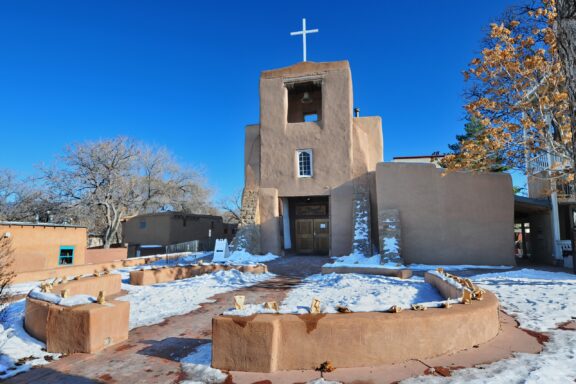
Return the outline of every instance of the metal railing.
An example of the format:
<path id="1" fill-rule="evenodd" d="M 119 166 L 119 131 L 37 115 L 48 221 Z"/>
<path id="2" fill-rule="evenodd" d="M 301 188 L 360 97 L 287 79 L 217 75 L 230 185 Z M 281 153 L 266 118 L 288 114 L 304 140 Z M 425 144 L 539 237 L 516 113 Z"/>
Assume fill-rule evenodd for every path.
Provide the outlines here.
<path id="1" fill-rule="evenodd" d="M 532 173 L 534 174 L 546 171 L 562 170 L 571 167 L 570 161 L 564 157 L 554 154 L 549 154 L 545 153 L 540 155 L 535 158 L 530 160 L 530 168 Z"/>
<path id="2" fill-rule="evenodd" d="M 194 252 L 209 251 L 213 250 L 215 241 L 214 239 L 209 239 L 205 240 L 196 240 L 174 244 L 166 245 L 166 253 Z"/>

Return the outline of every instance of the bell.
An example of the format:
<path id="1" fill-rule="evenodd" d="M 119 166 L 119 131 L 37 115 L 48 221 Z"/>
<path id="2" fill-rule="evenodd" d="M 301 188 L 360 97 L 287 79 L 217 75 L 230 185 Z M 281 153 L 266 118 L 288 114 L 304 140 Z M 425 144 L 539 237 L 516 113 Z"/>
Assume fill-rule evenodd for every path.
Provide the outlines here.
<path id="1" fill-rule="evenodd" d="M 304 92 L 304 94 L 301 100 L 301 103 L 305 104 L 309 104 L 312 103 L 313 99 L 310 96 L 308 92 Z"/>

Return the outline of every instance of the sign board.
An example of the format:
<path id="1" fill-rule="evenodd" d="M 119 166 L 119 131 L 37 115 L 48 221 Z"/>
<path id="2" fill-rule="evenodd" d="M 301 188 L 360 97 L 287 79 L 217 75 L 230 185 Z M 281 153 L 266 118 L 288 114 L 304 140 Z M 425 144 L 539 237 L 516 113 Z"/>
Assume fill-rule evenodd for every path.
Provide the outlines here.
<path id="1" fill-rule="evenodd" d="M 230 255 L 228 243 L 228 239 L 216 239 L 215 243 L 213 261 L 225 261 Z"/>

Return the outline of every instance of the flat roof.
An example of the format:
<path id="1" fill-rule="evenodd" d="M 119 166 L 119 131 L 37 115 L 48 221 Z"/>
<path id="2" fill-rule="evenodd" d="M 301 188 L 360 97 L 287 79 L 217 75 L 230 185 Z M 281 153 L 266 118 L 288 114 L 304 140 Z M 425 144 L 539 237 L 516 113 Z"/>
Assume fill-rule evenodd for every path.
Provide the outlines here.
<path id="1" fill-rule="evenodd" d="M 311 62 L 313 61 L 300 62 L 286 67 L 262 71 L 261 76 L 262 79 L 268 79 L 282 77 L 295 77 L 304 75 L 308 75 L 316 73 L 322 73 L 337 70 L 349 70 L 350 68 L 348 61 L 344 60 L 345 61 L 319 62 Z"/>
<path id="2" fill-rule="evenodd" d="M 8 221 L 0 221 L 0 225 L 15 226 L 32 226 L 53 227 L 76 228 L 88 228 L 85 226 L 74 225 L 68 224 L 47 223 L 41 222 L 30 222 Z"/>
<path id="3" fill-rule="evenodd" d="M 514 198 L 514 206 L 515 214 L 528 214 L 532 213 L 545 212 L 551 210 L 551 202 L 547 199 L 541 199 L 531 198 L 523 196 L 515 195 Z"/>
<path id="4" fill-rule="evenodd" d="M 393 161 L 395 159 L 412 159 L 431 158 L 441 158 L 446 156 L 444 155 L 424 155 L 420 156 L 399 156 L 393 157 Z"/>
<path id="5" fill-rule="evenodd" d="M 222 216 L 215 215 L 203 214 L 187 213 L 179 211 L 168 211 L 164 212 L 145 213 L 127 217 L 122 220 L 127 221 L 129 220 L 147 217 L 164 216 L 178 216 L 182 217 L 183 216 L 190 217 L 207 218 L 222 219 Z"/>

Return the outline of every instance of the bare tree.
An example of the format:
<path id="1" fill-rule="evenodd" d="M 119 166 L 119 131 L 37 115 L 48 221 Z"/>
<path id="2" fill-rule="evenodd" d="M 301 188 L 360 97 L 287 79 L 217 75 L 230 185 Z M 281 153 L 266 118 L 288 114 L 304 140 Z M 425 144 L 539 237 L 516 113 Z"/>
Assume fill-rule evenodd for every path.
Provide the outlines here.
<path id="1" fill-rule="evenodd" d="M 0 169 L 0 220 L 11 221 L 32 221 L 36 219 L 43 221 L 51 221 L 48 219 L 54 219 L 62 221 L 66 220 L 66 214 L 57 203 L 49 199 L 46 193 L 36 185 L 34 184 L 33 180 L 19 180 L 14 173 L 9 170 L 4 169 Z"/>
<path id="2" fill-rule="evenodd" d="M 201 213 L 209 208 L 208 200 L 210 193 L 199 173 L 192 169 L 181 167 L 165 149 L 155 149 L 125 137 L 78 144 L 67 147 L 55 166 L 42 169 L 44 180 L 52 194 L 54 199 L 66 205 L 69 209 L 82 214 L 91 231 L 102 234 L 104 247 L 108 248 L 118 237 L 121 222 L 124 218 L 141 213 L 168 210 L 194 210 Z"/>
<path id="3" fill-rule="evenodd" d="M 232 195 L 222 200 L 219 205 L 223 213 L 223 217 L 225 222 L 237 224 L 241 222 L 242 190 L 238 190 Z"/>
<path id="4" fill-rule="evenodd" d="M 10 238 L 4 234 L 0 233 L 0 308 L 8 301 L 10 295 L 9 294 L 8 289 L 15 276 L 12 267 L 13 262 L 13 258 Z M 0 310 L 0 318 L 2 315 L 1 308 Z"/>

